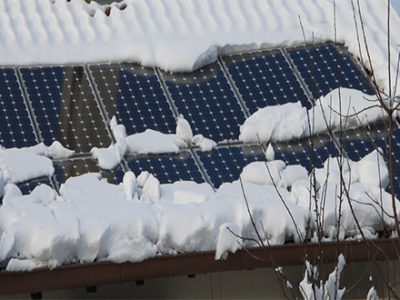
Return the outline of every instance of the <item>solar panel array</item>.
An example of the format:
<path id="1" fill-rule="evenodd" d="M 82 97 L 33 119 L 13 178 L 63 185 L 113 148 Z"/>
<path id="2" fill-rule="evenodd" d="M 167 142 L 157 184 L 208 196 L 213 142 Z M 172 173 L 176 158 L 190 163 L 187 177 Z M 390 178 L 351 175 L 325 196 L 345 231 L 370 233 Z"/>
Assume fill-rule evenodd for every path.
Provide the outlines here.
<path id="1" fill-rule="evenodd" d="M 75 157 L 55 161 L 55 175 L 51 178 L 44 178 L 22 184 L 21 188 L 26 194 L 40 183 L 53 184 L 57 189 L 67 178 L 90 172 L 100 172 L 109 182 L 120 183 L 126 170 L 132 170 L 137 175 L 142 171 L 150 171 L 163 183 L 169 183 L 179 180 L 191 180 L 199 183 L 206 182 L 217 188 L 224 182 L 236 180 L 245 165 L 251 162 L 265 160 L 264 151 L 268 145 L 243 145 L 238 141 L 239 129 L 247 117 L 262 107 L 300 101 L 304 107 L 311 108 L 314 98 L 324 95 L 338 86 L 350 87 L 372 94 L 368 79 L 345 50 L 330 44 L 307 48 L 253 51 L 220 56 L 218 61 L 191 73 L 169 73 L 156 68 L 149 68 L 130 63 L 92 64 L 81 66 L 42 66 L 14 68 L 0 68 L 0 115 L 5 121 L 0 124 L 0 144 L 6 147 L 22 147 L 42 142 L 49 144 L 55 140 L 78 153 Z M 102 170 L 88 152 L 93 147 L 108 147 L 114 140 L 109 127 L 109 120 L 115 115 L 118 122 L 124 125 L 128 134 L 140 133 L 149 128 L 166 133 L 175 133 L 176 118 L 182 114 L 190 124 L 194 134 L 201 134 L 218 142 L 218 147 L 208 154 L 193 145 L 176 155 L 141 155 L 126 157 L 116 169 L 111 171 Z M 273 144 L 277 158 L 289 164 L 301 164 L 309 170 L 314 166 L 320 167 L 329 156 L 335 156 L 339 153 L 332 136 L 322 135 L 312 139 Z M 347 151 L 352 153 L 355 146 L 345 145 Z"/>

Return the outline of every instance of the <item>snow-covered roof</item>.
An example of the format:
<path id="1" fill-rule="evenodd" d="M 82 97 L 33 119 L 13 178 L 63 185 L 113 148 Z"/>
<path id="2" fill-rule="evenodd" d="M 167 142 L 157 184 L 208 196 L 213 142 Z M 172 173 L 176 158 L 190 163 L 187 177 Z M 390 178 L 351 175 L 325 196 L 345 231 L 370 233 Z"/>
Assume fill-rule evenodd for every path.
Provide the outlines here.
<path id="1" fill-rule="evenodd" d="M 174 71 L 181 70 L 190 71 L 215 60 L 218 53 L 241 49 L 253 49 L 263 47 L 277 47 L 304 43 L 305 38 L 308 42 L 330 40 L 345 44 L 355 56 L 361 58 L 365 65 L 369 67 L 368 57 L 365 49 L 357 2 L 348 0 L 293 0 L 289 1 L 271 0 L 236 0 L 232 1 L 214 0 L 127 0 L 112 4 L 108 17 L 104 12 L 105 8 L 93 1 L 89 4 L 83 0 L 66 1 L 62 0 L 0 0 L 0 64 L 6 65 L 64 63 L 77 63 L 107 61 L 132 60 L 148 66 L 158 66 L 164 69 Z M 388 90 L 388 74 L 386 66 L 390 63 L 393 76 L 396 69 L 399 40 L 400 17 L 393 11 L 390 18 L 391 26 L 389 46 L 392 56 L 388 63 L 387 20 L 387 11 L 386 2 L 369 0 L 359 2 L 367 42 L 375 73 L 381 86 Z M 358 41 L 362 45 L 360 52 Z"/>
<path id="2" fill-rule="evenodd" d="M 239 246 L 235 233 L 245 237 L 255 238 L 255 229 L 248 214 L 244 194 L 251 214 L 260 221 L 255 227 L 262 233 L 261 242 L 281 244 L 289 240 L 302 241 L 315 231 L 315 204 L 310 204 L 310 197 L 324 203 L 325 222 L 322 229 L 325 238 L 333 239 L 340 230 L 339 238 L 358 235 L 358 224 L 368 237 L 376 237 L 376 232 L 388 227 L 393 229 L 393 217 L 399 214 L 391 205 L 391 195 L 385 190 L 389 181 L 386 163 L 377 149 L 358 161 L 348 160 L 344 168 L 329 153 L 313 175 L 301 165 L 290 165 L 274 158 L 274 149 L 268 147 L 261 161 L 251 163 L 244 167 L 239 180 L 214 186 L 189 180 L 163 184 L 149 172 L 134 174 L 127 169 L 120 184 L 112 184 L 93 173 L 67 179 L 58 190 L 41 184 L 29 195 L 22 195 L 16 184 L 41 176 L 54 176 L 54 159 L 64 159 L 74 154 L 55 141 L 51 146 L 40 145 L 22 149 L 0 149 L 0 193 L 4 195 L 0 213 L 0 262 L 6 262 L 8 270 L 32 269 L 41 266 L 56 267 L 63 263 L 91 262 L 95 260 L 138 261 L 161 254 L 216 250 L 216 258 L 224 257 L 228 251 L 236 251 Z M 352 9 L 352 1 L 336 1 L 336 8 L 331 1 L 292 0 L 285 2 L 280 1 L 156 0 L 129 0 L 113 4 L 108 16 L 96 2 L 53 0 L 0 0 L 0 64 L 10 65 L 82 63 L 112 61 L 132 61 L 173 71 L 190 71 L 216 60 L 219 54 L 239 50 L 287 46 L 331 40 L 342 43 L 368 66 L 367 50 L 358 48 L 357 30 L 361 35 L 361 25 L 357 16 L 358 8 Z M 293 103 L 261 109 L 248 117 L 241 127 L 236 142 L 252 143 L 288 140 L 305 137 L 331 129 L 335 130 L 385 119 L 382 109 L 373 107 L 375 99 L 359 91 L 343 88 L 321 96 L 311 110 Z M 150 129 L 131 135 L 126 135 L 126 128 L 112 119 L 108 124 L 105 111 L 98 110 L 99 122 L 112 133 L 115 141 L 107 148 L 92 148 L 91 154 L 103 169 L 113 169 L 128 154 L 191 151 L 210 151 L 218 145 L 203 135 L 194 136 L 189 123 L 175 111 L 177 120 L 176 133 L 162 133 Z M 389 83 L 386 65 L 390 64 L 392 73 L 397 67 L 396 55 L 388 56 L 386 36 L 386 7 L 376 1 L 360 1 L 363 23 L 375 73 L 381 86 L 387 88 Z M 343 226 L 338 230 L 336 221 L 338 188 L 344 176 L 351 188 L 341 207 Z M 323 110 L 339 110 L 342 103 L 351 109 L 348 116 L 331 118 L 329 125 L 321 116 Z M 393 14 L 389 49 L 395 54 L 400 40 L 397 34 L 400 18 Z M 314 179 L 315 187 L 324 186 L 324 193 L 310 194 L 310 178 Z M 21 68 L 18 72 L 21 83 L 26 79 Z M 87 65 L 81 71 L 93 74 Z M 383 216 L 376 212 L 383 208 L 387 212 Z M 219 147 L 229 148 L 229 140 Z M 247 241 L 244 246 L 253 246 L 255 242 Z M 91 94 L 93 104 L 97 107 L 95 96 Z M 238 109 L 245 116 L 243 107 L 238 104 Z M 362 112 L 354 118 L 353 110 Z M 353 209 L 359 219 L 354 222 Z M 315 123 L 309 123 L 310 114 Z M 348 204 L 355 199 L 353 207 Z"/>

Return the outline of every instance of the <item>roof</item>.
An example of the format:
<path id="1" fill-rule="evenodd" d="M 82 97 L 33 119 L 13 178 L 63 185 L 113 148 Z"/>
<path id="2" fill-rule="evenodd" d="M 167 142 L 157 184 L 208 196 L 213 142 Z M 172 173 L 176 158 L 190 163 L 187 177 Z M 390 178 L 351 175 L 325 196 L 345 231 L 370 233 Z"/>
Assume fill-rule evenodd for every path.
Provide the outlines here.
<path id="1" fill-rule="evenodd" d="M 221 0 L 197 1 L 182 1 L 176 0 L 150 1 L 130 0 L 112 4 L 109 17 L 104 14 L 104 8 L 93 1 L 89 4 L 82 0 L 65 1 L 61 0 L 51 1 L 46 0 L 30 1 L 19 0 L 11 2 L 4 0 L 0 2 L 2 14 L 1 33 L 0 64 L 12 65 L 46 63 L 77 63 L 126 60 L 135 61 L 147 66 L 157 66 L 170 71 L 184 70 L 189 71 L 216 60 L 217 54 L 235 50 L 242 50 L 303 44 L 305 39 L 309 42 L 330 40 L 345 44 L 353 55 L 361 59 L 365 66 L 369 67 L 368 58 L 363 46 L 359 52 L 358 41 L 363 45 L 363 38 L 357 6 L 353 12 L 352 1 L 345 0 L 336 1 L 335 10 L 331 1 L 296 0 L 287 5 L 278 1 L 265 1 L 259 0 L 226 2 Z M 367 41 L 374 70 L 381 86 L 387 90 L 389 75 L 380 67 L 387 64 L 388 58 L 386 32 L 387 9 L 381 3 L 372 0 L 359 2 Z M 400 28 L 400 18 L 394 11 L 391 16 L 390 50 L 392 54 L 390 62 L 392 70 L 396 69 L 396 54 L 400 43 L 396 28 Z M 336 23 L 336 33 L 332 25 Z M 353 19 L 358 19 L 356 26 Z M 29 55 L 25 54 L 29 48 Z"/>
<path id="2" fill-rule="evenodd" d="M 358 238 L 360 227 L 364 236 L 375 239 L 381 231 L 394 229 L 393 216 L 398 216 L 399 209 L 392 206 L 392 195 L 399 196 L 399 173 L 396 168 L 392 184 L 384 156 L 377 146 L 386 149 L 388 119 L 382 108 L 376 106 L 376 95 L 362 62 L 366 62 L 366 53 L 359 52 L 352 26 L 351 1 L 337 1 L 336 38 L 332 33 L 334 10 L 328 3 L 296 1 L 285 7 L 273 1 L 233 1 L 128 1 L 112 4 L 111 11 L 93 2 L 35 1 L 0 2 L 5 10 L 1 39 L 6 42 L 0 49 L 0 104 L 4 115 L 0 130 L 0 161 L 0 194 L 4 194 L 0 211 L 0 260 L 8 272 L 105 260 L 117 263 L 140 261 L 160 255 L 214 251 L 217 260 L 242 246 L 253 247 L 258 243 L 275 244 L 308 241 L 318 225 L 314 222 L 316 210 L 323 209 L 325 220 L 322 230 L 325 239 Z M 364 1 L 361 6 L 367 38 L 374 37 L 369 44 L 375 66 L 374 73 L 383 90 L 390 84 L 381 65 L 396 65 L 393 56 L 388 59 L 383 36 L 386 10 L 372 1 Z M 393 137 L 395 159 L 400 152 L 400 131 L 394 122 Z M 337 186 L 343 184 L 344 177 L 351 187 L 346 195 L 338 195 Z M 337 230 L 337 198 L 344 201 L 340 206 L 343 225 Z M 395 53 L 398 41 L 394 29 L 388 46 Z M 349 108 L 346 113 L 333 113 L 327 122 L 323 112 L 339 112 L 342 106 Z M 306 41 L 296 15 L 301 15 Z M 337 157 L 347 158 L 344 169 Z M 369 126 L 365 129 L 353 129 L 359 126 Z M 317 204 L 309 202 L 313 195 Z M 398 15 L 391 22 L 399 23 Z"/>

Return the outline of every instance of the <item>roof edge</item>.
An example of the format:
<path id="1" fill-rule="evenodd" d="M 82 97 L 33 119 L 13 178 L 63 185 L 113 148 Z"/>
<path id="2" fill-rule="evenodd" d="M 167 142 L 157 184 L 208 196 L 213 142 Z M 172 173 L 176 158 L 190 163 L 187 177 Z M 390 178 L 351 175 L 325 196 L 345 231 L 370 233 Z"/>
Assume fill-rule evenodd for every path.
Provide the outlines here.
<path id="1" fill-rule="evenodd" d="M 215 260 L 215 251 L 196 253 L 162 256 L 135 263 L 125 263 L 119 264 L 108 262 L 98 262 L 90 264 L 81 264 L 65 265 L 53 270 L 43 268 L 28 272 L 10 272 L 4 271 L 0 272 L 0 295 L 37 292 L 126 282 L 132 281 L 194 274 L 244 270 L 271 267 L 297 265 L 303 265 L 306 256 L 309 261 L 315 261 L 319 255 L 324 263 L 331 263 L 336 261 L 339 254 L 343 254 L 348 262 L 377 261 L 398 259 L 400 254 L 400 239 L 383 239 L 364 241 L 351 241 L 327 242 L 320 245 L 316 243 L 296 244 L 291 244 L 261 248 L 244 249 L 229 255 L 226 260 Z"/>

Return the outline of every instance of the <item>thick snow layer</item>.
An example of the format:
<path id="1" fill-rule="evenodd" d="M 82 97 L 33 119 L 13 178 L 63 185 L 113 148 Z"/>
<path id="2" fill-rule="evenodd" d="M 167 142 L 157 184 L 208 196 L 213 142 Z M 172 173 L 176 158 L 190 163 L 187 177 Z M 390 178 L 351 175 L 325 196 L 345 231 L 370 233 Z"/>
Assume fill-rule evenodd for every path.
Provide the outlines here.
<path id="1" fill-rule="evenodd" d="M 187 143 L 182 139 L 178 136 L 174 134 L 166 134 L 150 129 L 148 129 L 142 133 L 140 133 L 128 136 L 125 140 L 127 144 L 129 153 L 133 154 L 166 153 L 179 153 L 181 148 L 187 148 Z"/>
<path id="2" fill-rule="evenodd" d="M 70 157 L 74 152 L 63 147 L 59 142 L 55 141 L 52 145 L 46 146 L 42 143 L 32 147 L 20 148 L 0 149 L 0 195 L 2 195 L 2 187 L 5 182 L 18 183 L 35 178 L 46 176 L 51 176 L 54 172 L 52 161 L 48 157 L 56 159 Z"/>
<path id="3" fill-rule="evenodd" d="M 332 129 L 333 131 L 366 125 L 385 118 L 387 115 L 380 106 L 376 96 L 367 95 L 357 90 L 345 88 L 339 88 L 332 91 L 316 100 L 315 106 L 308 110 L 298 102 L 261 108 L 245 120 L 244 124 L 240 126 L 240 134 L 239 139 L 244 142 L 255 142 L 286 141 L 306 137 Z"/>
<path id="4" fill-rule="evenodd" d="M 119 10 L 120 3 L 114 3 L 108 17 L 104 12 L 105 8 L 92 1 L 89 5 L 83 0 L 0 0 L 0 64 L 77 63 L 108 61 L 133 60 L 145 65 L 162 67 L 163 69 L 177 71 L 189 71 L 216 60 L 218 53 L 267 47 L 288 46 L 304 43 L 305 36 L 308 42 L 333 40 L 344 43 L 355 56 L 360 58 L 369 67 L 367 52 L 364 46 L 363 37 L 360 36 L 361 52 L 358 45 L 357 32 L 361 34 L 361 24 L 356 10 L 357 27 L 354 23 L 352 1 L 346 0 L 336 1 L 336 13 L 331 0 L 236 0 L 232 1 L 214 0 L 197 1 L 193 0 L 124 0 L 125 10 Z M 389 84 L 387 67 L 390 63 L 392 75 L 395 74 L 397 62 L 397 47 L 400 42 L 400 18 L 394 11 L 391 15 L 390 47 L 391 57 L 389 62 L 386 35 L 387 12 L 386 3 L 374 0 L 360 1 L 366 37 L 375 75 L 380 85 L 388 91 Z M 300 24 L 299 17 L 304 29 L 304 34 Z M 336 22 L 336 38 L 334 27 Z"/>
<path id="5" fill-rule="evenodd" d="M 246 209 L 246 201 L 263 244 L 281 244 L 291 240 L 299 242 L 315 233 L 317 212 L 323 204 L 324 232 L 325 238 L 336 238 L 337 229 L 337 217 L 341 216 L 339 238 L 358 236 L 359 232 L 351 212 L 351 204 L 364 234 L 370 237 L 383 228 L 394 228 L 392 215 L 398 216 L 398 212 L 394 213 L 391 204 L 391 196 L 384 191 L 388 181 L 387 168 L 378 151 L 374 151 L 358 162 L 346 161 L 343 170 L 345 185 L 341 185 L 338 162 L 339 158 L 331 158 L 326 161 L 323 168 L 315 170 L 315 176 L 310 176 L 304 168 L 298 165 L 287 166 L 281 161 L 275 160 L 250 164 L 242 171 L 241 180 L 222 184 L 216 192 L 208 184 L 183 181 L 162 185 L 151 173 L 143 172 L 137 177 L 131 172 L 127 172 L 119 185 L 110 184 L 96 172 L 70 178 L 61 186 L 59 195 L 47 185 L 39 185 L 28 195 L 23 196 L 16 185 L 9 183 L 5 186 L 5 192 L 0 210 L 0 262 L 9 261 L 7 270 L 29 270 L 42 266 L 53 268 L 65 263 L 88 262 L 107 260 L 117 262 L 138 261 L 161 254 L 173 254 L 187 252 L 216 250 L 216 259 L 225 258 L 228 251 L 235 251 L 243 246 L 256 246 L 251 240 L 243 240 L 239 237 L 258 238 Z M 316 178 L 317 194 L 310 187 L 313 178 Z M 341 186 L 349 192 L 340 194 Z M 366 176 L 367 172 L 376 176 Z M 341 206 L 338 199 L 343 199 Z"/>

